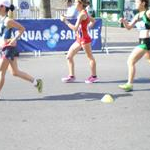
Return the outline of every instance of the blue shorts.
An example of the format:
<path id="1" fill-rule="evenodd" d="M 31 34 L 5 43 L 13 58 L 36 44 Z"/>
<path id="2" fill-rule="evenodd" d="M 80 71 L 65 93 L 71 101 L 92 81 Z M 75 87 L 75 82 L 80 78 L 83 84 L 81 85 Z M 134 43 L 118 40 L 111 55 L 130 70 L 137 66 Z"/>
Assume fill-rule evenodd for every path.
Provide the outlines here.
<path id="1" fill-rule="evenodd" d="M 14 60 L 14 57 L 19 57 L 19 52 L 18 52 L 16 47 L 8 46 L 7 46 L 3 48 L 2 51 L 2 58 L 5 59 Z"/>

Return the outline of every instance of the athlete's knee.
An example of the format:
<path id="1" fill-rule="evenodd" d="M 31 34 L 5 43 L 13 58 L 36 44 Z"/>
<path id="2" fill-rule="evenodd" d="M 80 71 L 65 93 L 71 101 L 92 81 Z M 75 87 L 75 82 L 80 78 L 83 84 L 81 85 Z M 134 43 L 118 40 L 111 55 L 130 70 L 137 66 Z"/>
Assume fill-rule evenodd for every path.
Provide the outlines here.
<path id="1" fill-rule="evenodd" d="M 87 56 L 90 61 L 95 63 L 96 62 L 94 57 L 92 56 Z"/>
<path id="2" fill-rule="evenodd" d="M 148 53 L 149 54 L 145 54 L 146 61 L 147 60 L 150 64 L 150 54 Z"/>
<path id="3" fill-rule="evenodd" d="M 19 71 L 12 71 L 11 74 L 16 77 L 17 77 L 19 73 L 17 72 Z"/>
<path id="4" fill-rule="evenodd" d="M 6 72 L 1 70 L 0 71 L 0 77 L 3 78 L 5 77 Z"/>
<path id="5" fill-rule="evenodd" d="M 150 63 L 150 59 L 147 59 L 148 63 Z"/>
<path id="6" fill-rule="evenodd" d="M 68 55 L 66 58 L 68 61 L 72 61 L 73 59 L 73 57 Z"/>
<path id="7" fill-rule="evenodd" d="M 136 62 L 132 59 L 130 57 L 127 61 L 127 65 L 129 66 L 133 66 L 135 63 Z"/>

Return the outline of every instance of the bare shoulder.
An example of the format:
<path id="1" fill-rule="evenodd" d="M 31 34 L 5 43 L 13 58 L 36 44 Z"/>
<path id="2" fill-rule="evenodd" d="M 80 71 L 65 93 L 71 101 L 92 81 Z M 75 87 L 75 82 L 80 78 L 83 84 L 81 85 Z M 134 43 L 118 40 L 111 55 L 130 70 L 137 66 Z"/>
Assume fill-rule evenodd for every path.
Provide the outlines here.
<path id="1" fill-rule="evenodd" d="M 5 23 L 8 25 L 16 21 L 14 21 L 14 20 L 8 17 L 7 16 Z"/>
<path id="2" fill-rule="evenodd" d="M 8 26 L 8 24 L 11 19 L 8 17 L 7 16 L 4 22 L 5 25 Z"/>
<path id="3" fill-rule="evenodd" d="M 80 12 L 78 17 L 82 20 L 85 20 L 87 17 L 87 13 L 86 15 L 85 11 L 82 11 Z"/>
<path id="4" fill-rule="evenodd" d="M 7 21 L 7 27 L 10 28 L 24 28 L 21 24 L 13 19 L 9 18 Z"/>
<path id="5" fill-rule="evenodd" d="M 146 13 L 147 16 L 150 20 L 150 11 L 149 9 Z"/>

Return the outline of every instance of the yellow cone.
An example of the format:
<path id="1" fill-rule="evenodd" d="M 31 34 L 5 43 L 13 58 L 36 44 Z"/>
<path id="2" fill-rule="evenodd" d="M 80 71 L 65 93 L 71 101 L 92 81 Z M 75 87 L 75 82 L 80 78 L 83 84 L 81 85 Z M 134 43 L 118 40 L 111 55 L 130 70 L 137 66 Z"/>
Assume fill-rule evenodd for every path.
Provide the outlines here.
<path id="1" fill-rule="evenodd" d="M 105 94 L 101 100 L 101 102 L 106 103 L 110 103 L 114 102 L 114 101 L 113 97 L 109 94 Z"/>

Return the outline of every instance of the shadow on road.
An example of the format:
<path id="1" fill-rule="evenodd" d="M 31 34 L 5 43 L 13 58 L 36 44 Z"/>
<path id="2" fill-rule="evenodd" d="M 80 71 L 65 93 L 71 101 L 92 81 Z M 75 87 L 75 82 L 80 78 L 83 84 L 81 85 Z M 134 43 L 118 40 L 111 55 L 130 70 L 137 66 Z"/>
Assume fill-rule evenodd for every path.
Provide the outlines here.
<path id="1" fill-rule="evenodd" d="M 144 84 L 142 83 L 146 84 L 150 84 L 150 78 L 138 78 L 134 80 L 134 83 L 139 84 Z M 113 80 L 115 81 L 111 80 L 109 81 L 101 81 L 97 83 L 122 83 L 123 84 L 127 82 L 127 80 Z"/>
<path id="2" fill-rule="evenodd" d="M 42 98 L 38 98 L 26 99 L 4 99 L 0 101 L 41 101 L 43 100 L 46 101 L 44 100 L 49 101 L 68 101 L 81 100 L 90 101 L 101 100 L 101 99 L 105 94 L 109 94 L 107 93 L 94 93 L 78 92 L 80 93 L 66 94 L 60 95 L 56 95 L 46 96 Z M 127 93 L 123 94 L 113 94 L 113 95 L 111 94 L 115 100 L 121 97 L 125 97 L 132 96 L 132 94 L 130 93 Z"/>

